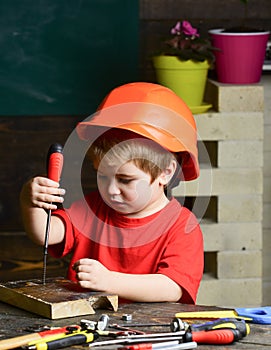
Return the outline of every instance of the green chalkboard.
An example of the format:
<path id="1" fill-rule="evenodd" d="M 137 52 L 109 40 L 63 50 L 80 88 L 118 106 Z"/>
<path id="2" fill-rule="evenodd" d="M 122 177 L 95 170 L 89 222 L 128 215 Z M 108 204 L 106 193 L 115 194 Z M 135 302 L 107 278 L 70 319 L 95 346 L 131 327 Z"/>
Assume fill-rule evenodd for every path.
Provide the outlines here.
<path id="1" fill-rule="evenodd" d="M 116 86 L 128 82 L 137 80 L 138 56 L 138 0 L 0 0 L 0 115 L 4 116 L 17 115 L 48 115 L 91 114 L 106 93 Z"/>

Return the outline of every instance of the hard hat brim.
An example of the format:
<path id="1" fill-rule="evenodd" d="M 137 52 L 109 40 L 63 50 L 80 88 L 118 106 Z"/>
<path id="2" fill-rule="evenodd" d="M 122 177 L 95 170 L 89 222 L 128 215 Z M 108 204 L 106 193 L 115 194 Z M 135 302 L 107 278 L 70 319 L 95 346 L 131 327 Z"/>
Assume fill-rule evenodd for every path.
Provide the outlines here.
<path id="1" fill-rule="evenodd" d="M 199 174 L 199 167 L 197 153 L 197 135 L 195 125 L 172 110 L 152 103 L 146 103 L 132 102 L 113 106 L 100 110 L 86 120 L 77 124 L 77 132 L 80 138 L 86 140 L 90 140 L 99 136 L 99 134 L 103 133 L 103 129 L 114 128 L 129 130 L 142 136 L 152 140 L 171 152 L 176 153 L 186 152 L 191 157 L 186 157 L 186 162 L 182 164 L 183 179 L 187 181 L 192 180 L 197 178 Z"/>

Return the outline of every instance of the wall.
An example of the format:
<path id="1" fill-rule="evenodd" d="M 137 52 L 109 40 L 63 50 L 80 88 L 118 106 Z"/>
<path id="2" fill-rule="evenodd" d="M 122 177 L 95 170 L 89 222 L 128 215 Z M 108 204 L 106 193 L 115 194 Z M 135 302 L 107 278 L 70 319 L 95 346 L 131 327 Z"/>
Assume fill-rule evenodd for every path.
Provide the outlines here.
<path id="1" fill-rule="evenodd" d="M 187 196 L 195 196 L 195 214 L 200 218 L 204 239 L 205 263 L 205 271 L 198 295 L 198 303 L 208 305 L 212 304 L 229 307 L 238 307 L 260 306 L 262 302 L 262 197 L 263 189 L 262 182 L 263 154 L 262 150 L 263 142 L 263 88 L 260 84 L 248 85 L 239 85 L 221 84 L 210 80 L 207 85 L 205 100 L 212 103 L 215 109 L 195 116 L 198 129 L 199 137 L 207 147 L 210 157 L 210 162 L 206 156 L 203 160 L 201 146 L 199 156 L 201 168 L 200 176 L 198 180 L 182 184 L 173 190 L 173 194 L 178 198 L 183 192 Z M 198 215 L 198 209 L 203 210 L 204 204 L 207 209 L 202 216 Z"/>
<path id="2" fill-rule="evenodd" d="M 263 305 L 271 305 L 271 215 L 270 217 L 271 209 L 271 121 L 270 117 L 271 113 L 271 74 L 267 74 L 262 77 L 262 82 L 264 89 L 265 104 L 264 113 L 264 142 L 263 146 L 264 152 L 263 184 L 263 252 Z"/>
<path id="3" fill-rule="evenodd" d="M 0 63 L 1 78 L 0 111 L 0 115 L 54 115 L 87 114 L 94 110 L 105 94 L 114 87 L 137 77 L 138 27 L 138 0 L 76 0 L 70 1 L 60 0 L 56 1 L 50 0 L 0 0 L 0 46 L 1 50 Z"/>

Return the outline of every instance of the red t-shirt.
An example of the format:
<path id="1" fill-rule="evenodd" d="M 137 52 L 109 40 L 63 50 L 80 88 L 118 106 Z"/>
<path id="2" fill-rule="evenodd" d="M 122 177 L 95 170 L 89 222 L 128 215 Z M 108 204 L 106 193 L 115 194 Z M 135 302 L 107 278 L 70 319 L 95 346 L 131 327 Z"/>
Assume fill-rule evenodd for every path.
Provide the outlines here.
<path id="1" fill-rule="evenodd" d="M 64 243 L 49 246 L 49 253 L 56 257 L 62 257 L 71 252 L 73 253 L 68 272 L 68 278 L 76 280 L 75 273 L 72 269 L 73 263 L 82 258 L 89 258 L 98 260 L 110 270 L 124 273 L 141 274 L 164 274 L 181 286 L 183 292 L 180 302 L 187 303 L 195 303 L 197 294 L 203 271 L 203 242 L 201 230 L 194 214 L 184 207 L 174 198 L 159 212 L 143 218 L 128 218 L 116 212 L 104 203 L 98 192 L 93 192 L 80 201 L 74 202 L 68 210 L 57 210 L 52 214 L 58 216 L 63 220 L 66 230 Z"/>

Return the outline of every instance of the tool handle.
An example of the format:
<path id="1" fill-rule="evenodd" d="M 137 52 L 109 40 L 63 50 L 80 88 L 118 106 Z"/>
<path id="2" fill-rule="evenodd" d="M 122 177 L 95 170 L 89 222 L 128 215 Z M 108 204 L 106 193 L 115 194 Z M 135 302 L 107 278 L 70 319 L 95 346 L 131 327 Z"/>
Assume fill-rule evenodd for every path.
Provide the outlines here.
<path id="1" fill-rule="evenodd" d="M 141 344 L 126 346 L 119 348 L 119 350 L 152 350 L 153 348 L 152 344 L 148 343 L 143 343 Z"/>
<path id="2" fill-rule="evenodd" d="M 39 332 L 24 335 L 6 339 L 0 340 L 0 350 L 4 350 L 17 348 L 27 344 L 35 343 L 42 340 L 43 338 L 67 332 L 72 331 L 80 330 L 81 327 L 77 325 L 72 325 L 70 326 L 60 327 Z"/>
<path id="3" fill-rule="evenodd" d="M 219 330 L 203 331 L 188 333 L 186 333 L 186 341 L 192 341 L 203 344 L 229 344 L 233 343 L 233 342 L 241 339 L 242 337 L 239 331 L 235 329 L 221 329 Z"/>
<path id="4" fill-rule="evenodd" d="M 28 349 L 34 349 L 35 346 L 35 350 L 56 350 L 75 345 L 78 345 L 86 343 L 91 342 L 95 339 L 95 337 L 93 333 L 81 333 L 77 334 L 73 334 L 65 336 L 62 338 L 46 342 L 35 344 L 33 348 L 29 347 Z"/>
<path id="5" fill-rule="evenodd" d="M 214 321 L 206 322 L 207 323 L 197 325 L 197 324 L 191 326 L 191 330 L 196 332 L 197 331 L 207 331 L 221 329 L 236 329 L 240 332 L 242 336 L 246 336 L 250 333 L 250 329 L 249 325 L 246 324 L 245 320 L 240 320 L 232 318 L 221 318 L 219 319 Z"/>
<path id="6" fill-rule="evenodd" d="M 63 164 L 63 160 L 62 147 L 60 144 L 56 143 L 50 146 L 47 157 L 47 174 L 48 178 L 54 181 L 59 182 L 61 175 Z"/>
<path id="7" fill-rule="evenodd" d="M 4 339 L 0 341 L 0 350 L 4 350 L 17 348 L 22 346 L 32 341 L 37 341 L 41 339 L 41 338 L 38 333 L 32 333 L 34 334 L 29 334 L 12 338 Z"/>

